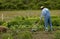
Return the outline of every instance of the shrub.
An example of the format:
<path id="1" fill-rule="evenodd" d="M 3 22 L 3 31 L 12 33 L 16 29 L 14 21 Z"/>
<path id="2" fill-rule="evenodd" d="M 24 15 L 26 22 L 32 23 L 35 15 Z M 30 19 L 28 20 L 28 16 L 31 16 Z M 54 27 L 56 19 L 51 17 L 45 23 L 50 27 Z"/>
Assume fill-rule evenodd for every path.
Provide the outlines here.
<path id="1" fill-rule="evenodd" d="M 60 26 L 60 18 L 55 18 L 57 19 L 52 19 L 52 22 L 53 26 Z"/>

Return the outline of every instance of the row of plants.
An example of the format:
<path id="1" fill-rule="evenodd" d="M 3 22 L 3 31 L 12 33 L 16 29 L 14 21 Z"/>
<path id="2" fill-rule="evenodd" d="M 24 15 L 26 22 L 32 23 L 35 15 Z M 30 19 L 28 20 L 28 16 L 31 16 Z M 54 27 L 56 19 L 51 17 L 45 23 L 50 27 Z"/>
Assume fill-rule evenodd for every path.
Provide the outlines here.
<path id="1" fill-rule="evenodd" d="M 44 30 L 44 20 L 43 19 L 40 21 L 39 17 L 17 17 L 19 16 L 16 17 L 11 20 L 7 22 L 8 21 L 0 21 L 0 25 L 8 27 L 10 30 L 9 31 L 5 33 L 1 33 L 0 35 L 0 39 L 33 39 L 32 34 L 30 31 L 35 28 L 36 28 L 39 30 Z M 52 20 L 53 27 L 55 30 L 59 29 L 60 31 L 60 18 L 56 16 L 54 16 L 50 19 Z M 55 34 L 54 32 L 54 39 L 60 39 L 59 35 L 60 37 L 60 32 L 56 32 Z M 58 27 L 57 28 L 57 26 L 58 26 Z M 35 30 L 36 30 L 37 29 L 35 29 Z"/>
<path id="2" fill-rule="evenodd" d="M 39 30 L 43 30 L 44 28 L 44 19 L 40 20 L 39 17 L 24 17 L 18 16 L 14 18 L 7 22 L 8 21 L 0 21 L 0 25 L 5 26 L 11 29 L 16 30 L 14 29 L 26 30 L 31 30 L 33 28 L 37 28 Z M 57 16 L 53 16 L 51 17 L 52 23 L 54 30 L 59 29 L 60 29 L 59 26 L 60 28 L 60 18 Z M 56 27 L 57 27 L 57 28 L 56 29 Z"/>
<path id="3" fill-rule="evenodd" d="M 19 16 L 16 17 L 11 20 L 7 22 L 8 21 L 0 21 L 0 25 L 3 25 L 8 27 L 16 25 L 20 26 L 21 25 L 31 25 L 39 23 L 39 25 L 44 25 L 44 19 L 40 20 L 40 18 L 38 17 L 17 17 Z M 51 17 L 52 23 L 52 25 L 55 26 L 60 26 L 60 18 L 55 16 L 53 16 Z"/>

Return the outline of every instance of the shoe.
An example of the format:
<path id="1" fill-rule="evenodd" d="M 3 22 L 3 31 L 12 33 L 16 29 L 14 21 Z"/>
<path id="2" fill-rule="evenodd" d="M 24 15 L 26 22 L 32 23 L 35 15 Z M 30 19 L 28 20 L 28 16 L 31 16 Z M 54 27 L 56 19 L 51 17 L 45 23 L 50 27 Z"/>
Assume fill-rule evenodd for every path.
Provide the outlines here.
<path id="1" fill-rule="evenodd" d="M 48 32 L 47 28 L 45 31 Z"/>
<path id="2" fill-rule="evenodd" d="M 48 31 L 48 28 L 46 27 L 45 31 Z"/>
<path id="3" fill-rule="evenodd" d="M 35 32 L 37 31 L 33 29 L 30 31 Z"/>

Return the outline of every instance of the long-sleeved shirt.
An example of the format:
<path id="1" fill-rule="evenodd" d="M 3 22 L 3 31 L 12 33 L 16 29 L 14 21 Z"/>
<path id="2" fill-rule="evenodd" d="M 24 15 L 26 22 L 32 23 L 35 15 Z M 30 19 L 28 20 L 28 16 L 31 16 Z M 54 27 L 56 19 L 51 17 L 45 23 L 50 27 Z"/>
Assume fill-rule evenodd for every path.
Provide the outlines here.
<path id="1" fill-rule="evenodd" d="M 45 17 L 43 18 L 50 17 L 50 11 L 46 8 L 45 7 L 42 11 L 42 13 L 40 19 L 41 19 L 43 15 Z"/>

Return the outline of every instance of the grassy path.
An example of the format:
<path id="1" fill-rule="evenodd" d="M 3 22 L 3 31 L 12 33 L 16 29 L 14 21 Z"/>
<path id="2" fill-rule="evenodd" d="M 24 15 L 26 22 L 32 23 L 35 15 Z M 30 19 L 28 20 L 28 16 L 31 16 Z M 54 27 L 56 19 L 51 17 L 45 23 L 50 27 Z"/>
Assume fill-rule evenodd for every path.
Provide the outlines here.
<path id="1" fill-rule="evenodd" d="M 54 39 L 54 32 L 51 33 L 51 32 L 40 31 L 38 32 L 33 32 L 33 36 L 32 34 L 33 39 Z"/>

